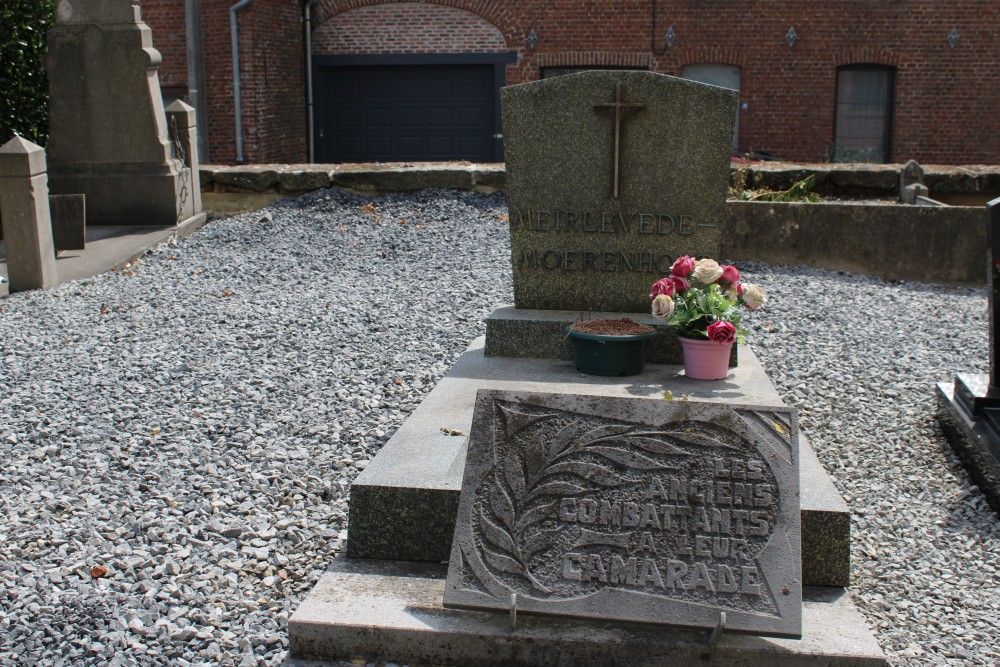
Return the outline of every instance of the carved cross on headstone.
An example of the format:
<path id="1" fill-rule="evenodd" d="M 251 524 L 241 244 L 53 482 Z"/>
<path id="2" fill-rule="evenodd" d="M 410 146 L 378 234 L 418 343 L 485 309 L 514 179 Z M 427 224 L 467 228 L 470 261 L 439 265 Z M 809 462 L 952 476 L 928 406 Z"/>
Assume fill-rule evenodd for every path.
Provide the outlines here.
<path id="1" fill-rule="evenodd" d="M 620 142 L 622 115 L 622 110 L 629 108 L 640 108 L 645 106 L 640 102 L 622 102 L 621 84 L 619 81 L 616 85 L 616 98 L 614 102 L 604 103 L 594 103 L 594 108 L 614 108 L 614 168 L 613 197 L 618 199 L 620 188 Z"/>

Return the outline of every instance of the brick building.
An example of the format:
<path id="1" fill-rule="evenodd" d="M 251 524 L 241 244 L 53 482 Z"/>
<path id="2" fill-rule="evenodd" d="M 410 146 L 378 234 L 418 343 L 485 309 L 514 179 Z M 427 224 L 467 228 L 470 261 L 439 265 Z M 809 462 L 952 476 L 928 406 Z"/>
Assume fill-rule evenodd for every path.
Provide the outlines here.
<path id="1" fill-rule="evenodd" d="M 633 68 L 692 78 L 740 90 L 740 109 L 734 149 L 766 153 L 782 159 L 969 164 L 1000 162 L 1000 4 L 994 0 L 715 0 L 395 0 L 141 0 L 142 13 L 164 58 L 159 74 L 165 97 L 186 99 L 199 109 L 209 160 L 214 163 L 463 159 L 487 161 L 502 160 L 497 88 L 589 68 Z"/>

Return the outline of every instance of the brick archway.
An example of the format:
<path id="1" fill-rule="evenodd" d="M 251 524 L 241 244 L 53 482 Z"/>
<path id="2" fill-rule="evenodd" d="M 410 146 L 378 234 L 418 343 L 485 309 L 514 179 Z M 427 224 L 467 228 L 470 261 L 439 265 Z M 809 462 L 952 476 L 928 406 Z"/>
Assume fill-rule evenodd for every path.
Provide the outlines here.
<path id="1" fill-rule="evenodd" d="M 404 53 L 490 53 L 508 51 L 505 38 L 498 28 L 479 15 L 457 8 L 429 3 L 407 3 L 395 2 L 370 5 L 345 11 L 331 17 L 313 32 L 313 55 L 328 55 Z"/>
<path id="2" fill-rule="evenodd" d="M 508 51 L 511 44 L 523 44 L 526 33 L 510 13 L 487 0 L 323 0 L 317 6 L 313 33 L 314 53 L 394 53 L 465 52 Z M 373 37 L 370 30 L 355 30 L 378 24 L 381 34 Z M 395 37 L 385 28 L 401 27 Z M 339 50 L 355 47 L 354 51 Z"/>

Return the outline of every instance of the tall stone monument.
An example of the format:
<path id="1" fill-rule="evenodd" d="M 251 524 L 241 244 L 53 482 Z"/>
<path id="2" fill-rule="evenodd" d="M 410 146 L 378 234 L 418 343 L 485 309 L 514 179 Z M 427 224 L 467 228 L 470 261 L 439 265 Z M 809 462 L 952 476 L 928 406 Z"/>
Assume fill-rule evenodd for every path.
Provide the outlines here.
<path id="1" fill-rule="evenodd" d="M 175 225 L 197 214 L 193 198 L 182 199 L 183 184 L 196 182 L 197 175 L 176 158 L 168 133 L 157 72 L 161 57 L 152 44 L 151 30 L 142 22 L 138 0 L 57 0 L 55 27 L 48 33 L 48 50 L 45 62 L 50 84 L 50 138 L 47 146 L 50 190 L 55 194 L 86 194 L 87 225 Z"/>

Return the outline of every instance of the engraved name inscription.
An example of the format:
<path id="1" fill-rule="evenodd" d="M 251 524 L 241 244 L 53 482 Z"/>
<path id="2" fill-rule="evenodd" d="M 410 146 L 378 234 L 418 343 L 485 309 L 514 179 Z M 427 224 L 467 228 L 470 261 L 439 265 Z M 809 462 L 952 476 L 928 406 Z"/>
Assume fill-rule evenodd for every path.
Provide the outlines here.
<path id="1" fill-rule="evenodd" d="M 599 234 L 628 234 L 663 235 L 678 234 L 684 236 L 693 235 L 698 227 L 705 228 L 715 228 L 715 223 L 696 222 L 694 215 L 641 212 L 613 212 L 515 209 L 510 212 L 510 222 L 512 230 L 522 229 L 540 232 L 549 232 Z"/>
<path id="2" fill-rule="evenodd" d="M 584 240 L 602 235 L 656 235 L 660 236 L 677 235 L 685 237 L 694 235 L 697 229 L 715 227 L 714 223 L 698 223 L 693 215 L 638 212 L 606 212 L 521 209 L 512 209 L 510 217 L 511 233 L 520 230 L 558 234 L 573 234 Z M 514 264 L 518 269 L 525 270 L 596 272 L 630 272 L 664 274 L 668 272 L 674 260 L 673 255 L 642 250 L 616 251 L 591 247 L 574 248 L 564 247 L 522 248 L 515 251 Z"/>
<path id="3" fill-rule="evenodd" d="M 576 251 L 557 249 L 534 250 L 526 249 L 516 254 L 516 265 L 520 268 L 573 271 L 616 272 L 634 272 L 668 274 L 675 258 L 671 255 L 642 252 L 629 253 L 606 251 L 586 250 Z"/>

